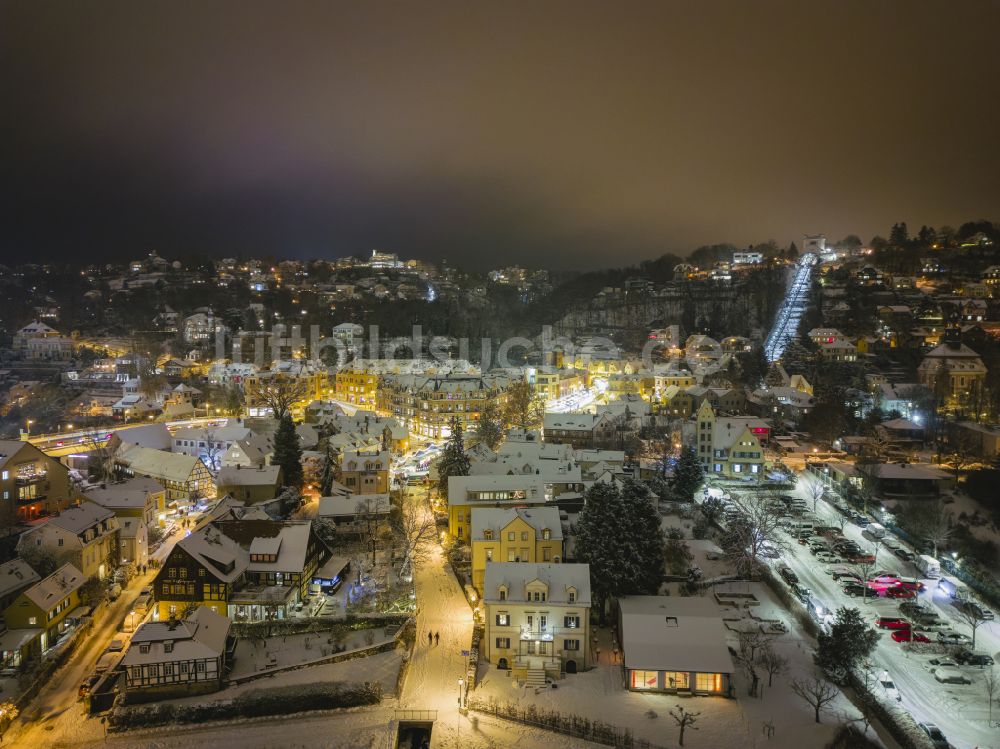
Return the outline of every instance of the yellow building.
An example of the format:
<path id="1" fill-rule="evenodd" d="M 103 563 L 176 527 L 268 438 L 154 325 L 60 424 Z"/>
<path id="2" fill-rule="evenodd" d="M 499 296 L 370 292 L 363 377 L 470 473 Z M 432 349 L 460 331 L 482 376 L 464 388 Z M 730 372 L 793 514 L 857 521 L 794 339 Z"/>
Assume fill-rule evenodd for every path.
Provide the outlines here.
<path id="1" fill-rule="evenodd" d="M 500 373 L 483 374 L 391 375 L 383 376 L 378 395 L 379 411 L 395 418 L 411 432 L 424 437 L 438 439 L 450 437 L 452 418 L 457 419 L 466 432 L 474 430 L 483 409 L 489 400 L 502 407 L 506 398 L 505 393 L 513 381 L 508 375 Z"/>
<path id="2" fill-rule="evenodd" d="M 449 532 L 454 537 L 466 543 L 470 537 L 473 508 L 524 508 L 540 505 L 551 499 L 551 491 L 541 476 L 531 475 L 495 475 L 451 476 L 448 483 Z"/>
<path id="3" fill-rule="evenodd" d="M 752 417 L 717 417 L 709 401 L 704 400 L 696 416 L 695 451 L 707 474 L 727 478 L 762 478 L 765 468 L 765 461 L 762 440 L 766 441 L 769 434 L 768 422 Z"/>
<path id="4" fill-rule="evenodd" d="M 546 677 L 558 678 L 587 669 L 591 664 L 589 628 L 589 614 L 591 602 L 589 564 L 533 564 L 498 562 L 487 566 L 484 582 L 485 634 L 480 647 L 487 661 L 500 669 L 509 671 L 514 678 L 544 686 Z"/>
<path id="5" fill-rule="evenodd" d="M 71 564 L 65 564 L 52 574 L 23 591 L 4 612 L 4 619 L 8 630 L 3 639 L 11 639 L 12 645 L 4 644 L 4 661 L 9 662 L 20 661 L 30 654 L 40 654 L 52 647 L 73 621 L 70 616 L 80 604 L 79 591 L 86 579 L 83 573 Z"/>
<path id="6" fill-rule="evenodd" d="M 339 469 L 335 478 L 354 494 L 361 495 L 380 494 L 384 495 L 389 493 L 389 477 L 391 461 L 391 455 L 389 451 L 381 451 L 367 452 L 353 450 L 343 452 L 340 457 Z"/>
<path id="7" fill-rule="evenodd" d="M 367 409 L 374 409 L 376 405 L 381 374 L 367 360 L 358 360 L 347 365 L 336 373 L 335 380 L 335 395 L 338 400 Z"/>
<path id="8" fill-rule="evenodd" d="M 534 507 L 529 509 L 477 508 L 472 509 L 471 549 L 472 553 L 472 578 L 474 587 L 482 594 L 486 567 L 494 562 L 546 563 L 561 563 L 564 555 L 563 540 L 558 508 L 554 507 Z"/>

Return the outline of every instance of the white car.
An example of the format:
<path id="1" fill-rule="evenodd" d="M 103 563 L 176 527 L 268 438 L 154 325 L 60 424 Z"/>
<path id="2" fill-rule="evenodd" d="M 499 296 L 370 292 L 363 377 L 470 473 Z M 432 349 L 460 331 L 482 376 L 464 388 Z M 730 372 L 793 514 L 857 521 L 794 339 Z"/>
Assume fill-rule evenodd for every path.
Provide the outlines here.
<path id="1" fill-rule="evenodd" d="M 945 630 L 937 632 L 937 640 L 943 643 L 953 645 L 968 645 L 972 642 L 969 636 L 950 630 Z"/>
<path id="2" fill-rule="evenodd" d="M 878 680 L 887 698 L 899 702 L 901 701 L 901 696 L 899 692 L 887 671 L 883 671 Z"/>

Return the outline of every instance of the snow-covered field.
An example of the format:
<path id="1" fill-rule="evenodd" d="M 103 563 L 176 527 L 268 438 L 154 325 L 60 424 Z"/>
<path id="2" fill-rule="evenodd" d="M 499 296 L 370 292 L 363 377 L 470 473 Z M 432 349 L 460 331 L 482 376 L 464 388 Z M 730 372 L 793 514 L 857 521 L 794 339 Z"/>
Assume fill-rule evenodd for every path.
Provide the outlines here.
<path id="1" fill-rule="evenodd" d="M 282 636 L 273 636 L 263 641 L 244 639 L 238 640 L 230 678 L 240 678 L 269 669 L 296 665 L 313 661 L 334 654 L 334 646 L 330 632 L 318 632 Z M 386 636 L 382 628 L 350 632 L 341 644 L 348 651 L 368 646 L 366 636 L 369 631 L 374 638 L 372 644 L 376 645 L 394 638 Z"/>

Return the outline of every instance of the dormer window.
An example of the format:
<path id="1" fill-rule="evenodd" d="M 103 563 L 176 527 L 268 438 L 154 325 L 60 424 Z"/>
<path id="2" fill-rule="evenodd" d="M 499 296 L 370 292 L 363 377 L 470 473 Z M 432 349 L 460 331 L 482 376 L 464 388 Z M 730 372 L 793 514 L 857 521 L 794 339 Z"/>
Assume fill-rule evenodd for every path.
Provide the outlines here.
<path id="1" fill-rule="evenodd" d="M 503 601 L 507 601 L 507 589 L 504 585 L 499 588 L 499 600 Z"/>
<path id="2" fill-rule="evenodd" d="M 576 592 L 572 590 L 568 591 L 567 599 L 569 603 L 575 603 L 576 601 Z"/>
<path id="3" fill-rule="evenodd" d="M 542 536 L 543 540 L 550 540 L 551 538 L 551 531 L 546 528 L 542 530 Z"/>
<path id="4" fill-rule="evenodd" d="M 486 529 L 488 530 L 484 530 L 483 537 L 484 535 L 484 540 L 493 540 L 494 536 L 493 530 L 491 529 Z"/>

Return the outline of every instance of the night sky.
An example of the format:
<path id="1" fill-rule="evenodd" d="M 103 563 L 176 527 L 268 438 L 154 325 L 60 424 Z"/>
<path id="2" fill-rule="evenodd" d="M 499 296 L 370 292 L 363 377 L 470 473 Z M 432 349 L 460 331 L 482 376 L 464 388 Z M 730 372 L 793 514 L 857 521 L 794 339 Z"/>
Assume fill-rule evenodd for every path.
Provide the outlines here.
<path id="1" fill-rule="evenodd" d="M 867 240 L 898 222 L 956 225 L 977 218 L 1000 219 L 1000 60 L 996 41 L 1000 4 L 988 2 L 516 2 L 112 2 L 26 2 L 0 2 L 0 259 L 127 259 L 155 248 L 167 257 L 193 253 L 333 257 L 382 248 L 410 257 L 450 260 L 481 269 L 510 261 L 564 268 L 618 265 L 716 242 L 793 241 L 812 231 L 837 239 L 852 231 Z"/>

